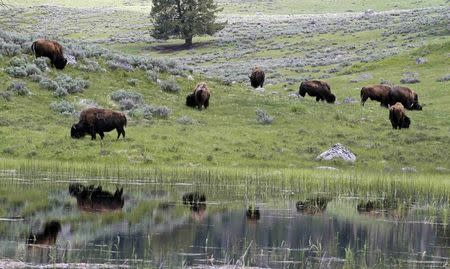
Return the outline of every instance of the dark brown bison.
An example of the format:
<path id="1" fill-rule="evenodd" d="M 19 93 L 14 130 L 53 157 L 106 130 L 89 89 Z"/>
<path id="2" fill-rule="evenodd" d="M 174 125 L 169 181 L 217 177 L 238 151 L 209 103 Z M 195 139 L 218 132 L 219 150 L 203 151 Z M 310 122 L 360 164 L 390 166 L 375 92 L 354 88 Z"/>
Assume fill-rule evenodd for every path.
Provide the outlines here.
<path id="1" fill-rule="evenodd" d="M 316 97 L 316 101 L 326 101 L 329 103 L 334 103 L 336 99 L 335 94 L 334 96 L 331 92 L 330 86 L 325 82 L 316 80 L 313 80 L 309 81 L 305 81 L 301 83 L 299 90 L 299 94 L 303 97 L 308 93 L 309 96 Z"/>
<path id="2" fill-rule="evenodd" d="M 103 191 L 101 186 L 96 187 L 92 185 L 90 186 L 86 186 L 76 183 L 69 185 L 69 194 L 77 199 L 77 205 L 82 211 L 93 212 L 103 212 L 118 211 L 122 209 L 124 205 L 123 188 L 117 188 L 114 194 L 106 191 Z"/>
<path id="3" fill-rule="evenodd" d="M 83 138 L 87 133 L 91 135 L 92 140 L 96 139 L 97 132 L 103 140 L 104 136 L 104 132 L 109 132 L 116 129 L 118 134 L 117 140 L 122 135 L 125 139 L 125 132 L 124 128 L 127 124 L 127 120 L 125 115 L 120 112 L 115 112 L 111 110 L 106 109 L 94 108 L 89 108 L 81 112 L 79 120 L 77 124 L 72 125 L 71 130 L 71 138 Z"/>
<path id="4" fill-rule="evenodd" d="M 193 92 L 186 97 L 186 105 L 192 107 L 196 107 L 200 110 L 204 107 L 206 110 L 209 106 L 210 92 L 205 82 L 202 82 L 198 84 L 197 85 Z"/>
<path id="5" fill-rule="evenodd" d="M 254 67 L 252 70 L 251 74 L 249 76 L 251 84 L 252 87 L 254 88 L 263 87 L 264 85 L 265 78 L 265 74 L 263 70 L 259 67 Z"/>
<path id="6" fill-rule="evenodd" d="M 33 53 L 34 53 L 36 57 L 47 57 L 51 60 L 51 64 L 53 65 L 58 69 L 64 69 L 67 63 L 67 59 L 65 58 L 64 57 L 63 51 L 63 47 L 58 43 L 56 41 L 40 39 L 32 43 L 31 49 Z"/>
<path id="7" fill-rule="evenodd" d="M 370 98 L 371 100 L 380 102 L 380 106 L 388 107 L 389 101 L 389 91 L 391 90 L 391 86 L 387 85 L 375 85 L 371 86 L 369 86 L 361 88 L 361 103 L 364 107 L 366 100 Z"/>
<path id="8" fill-rule="evenodd" d="M 398 86 L 394 86 L 389 92 L 389 105 L 393 105 L 399 102 L 407 109 L 412 110 L 422 110 L 422 106 L 420 105 L 418 101 L 418 97 L 417 93 L 410 89 L 406 87 Z"/>
<path id="9" fill-rule="evenodd" d="M 57 237 L 59 232 L 61 232 L 61 225 L 59 221 L 49 221 L 51 222 L 47 222 L 44 226 L 44 230 L 42 233 L 34 234 L 30 234 L 27 240 L 28 245 L 29 244 L 50 245 L 54 245 L 56 242 Z"/>
<path id="10" fill-rule="evenodd" d="M 393 128 L 396 129 L 409 128 L 411 122 L 409 118 L 409 117 L 406 116 L 404 106 L 399 102 L 398 102 L 394 105 L 389 107 L 389 118 L 391 122 Z"/>

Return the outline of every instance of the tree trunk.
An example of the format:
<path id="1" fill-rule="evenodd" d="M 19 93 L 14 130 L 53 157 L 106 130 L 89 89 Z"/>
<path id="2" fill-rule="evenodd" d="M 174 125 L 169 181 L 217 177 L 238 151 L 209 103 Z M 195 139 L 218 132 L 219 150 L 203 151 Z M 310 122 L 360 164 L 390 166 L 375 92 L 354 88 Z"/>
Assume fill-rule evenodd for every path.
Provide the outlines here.
<path id="1" fill-rule="evenodd" d="M 192 41 L 193 37 L 188 37 L 186 38 L 185 39 L 185 46 L 190 47 L 192 46 Z"/>

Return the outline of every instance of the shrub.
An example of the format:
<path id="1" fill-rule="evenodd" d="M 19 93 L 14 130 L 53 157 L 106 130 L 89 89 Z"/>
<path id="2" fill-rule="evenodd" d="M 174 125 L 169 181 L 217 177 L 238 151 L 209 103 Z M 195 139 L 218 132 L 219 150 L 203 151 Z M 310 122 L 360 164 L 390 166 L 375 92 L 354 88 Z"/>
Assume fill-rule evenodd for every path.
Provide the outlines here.
<path id="1" fill-rule="evenodd" d="M 147 71 L 147 79 L 152 82 L 155 82 L 156 83 L 158 79 L 158 72 L 152 70 L 148 70 L 150 71 Z"/>
<path id="2" fill-rule="evenodd" d="M 49 90 L 56 91 L 59 86 L 58 85 L 55 81 L 52 80 L 45 77 L 44 77 L 40 80 L 39 85 L 40 87 Z"/>
<path id="3" fill-rule="evenodd" d="M 447 75 L 442 77 L 438 79 L 437 78 L 437 82 L 441 82 L 450 81 L 450 74 Z"/>
<path id="4" fill-rule="evenodd" d="M 121 110 L 130 110 L 137 106 L 138 104 L 132 99 L 128 98 L 124 98 L 119 101 L 119 105 Z"/>
<path id="5" fill-rule="evenodd" d="M 179 124 L 188 125 L 192 125 L 197 123 L 197 121 L 185 115 L 183 115 L 183 116 L 177 119 L 177 121 Z"/>
<path id="6" fill-rule="evenodd" d="M 32 74 L 34 75 L 30 75 L 28 78 L 33 82 L 40 82 L 43 78 L 44 80 L 44 77 L 38 74 Z"/>
<path id="7" fill-rule="evenodd" d="M 256 109 L 257 122 L 264 125 L 272 124 L 274 118 L 267 113 L 267 112 L 263 110 L 258 108 L 259 109 Z"/>
<path id="8" fill-rule="evenodd" d="M 22 57 L 16 57 L 18 56 L 14 57 L 10 60 L 9 65 L 15 67 L 20 67 L 28 65 L 27 64 L 27 60 Z"/>
<path id="9" fill-rule="evenodd" d="M 45 57 L 39 57 L 34 60 L 34 64 L 43 72 L 45 72 L 48 68 L 50 60 L 49 58 Z"/>
<path id="10" fill-rule="evenodd" d="M 133 67 L 128 63 L 124 62 L 117 62 L 113 60 L 110 60 L 106 62 L 106 65 L 112 70 L 116 70 L 120 69 L 124 70 L 128 72 L 129 71 L 133 71 Z"/>
<path id="11" fill-rule="evenodd" d="M 14 66 L 12 67 L 8 67 L 5 69 L 6 73 L 12 77 L 17 78 L 25 77 L 27 76 L 27 72 L 24 66 L 16 67 L 18 66 Z"/>
<path id="12" fill-rule="evenodd" d="M 1 92 L 0 91 L 0 96 L 7 101 L 11 101 L 11 96 L 12 96 L 11 92 L 5 91 Z"/>
<path id="13" fill-rule="evenodd" d="M 77 65 L 77 69 L 79 69 L 83 71 L 92 72 L 106 72 L 106 70 L 99 65 L 97 61 L 88 59 L 84 59 L 82 64 Z"/>
<path id="14" fill-rule="evenodd" d="M 67 89 L 66 89 L 62 87 L 58 86 L 54 92 L 53 93 L 54 96 L 57 97 L 64 97 L 68 95 Z"/>
<path id="15" fill-rule="evenodd" d="M 15 56 L 20 54 L 21 52 L 21 48 L 19 45 L 7 43 L 5 42 L 0 42 L 0 55 L 11 56 Z"/>
<path id="16" fill-rule="evenodd" d="M 116 91 L 111 94 L 111 99 L 114 101 L 119 103 L 121 100 L 126 99 L 131 99 L 136 104 L 141 104 L 143 101 L 142 95 L 138 93 L 121 89 L 121 90 Z"/>
<path id="17" fill-rule="evenodd" d="M 143 114 L 145 118 L 147 114 L 148 115 L 160 118 L 167 118 L 170 116 L 171 112 L 171 111 L 168 107 L 164 106 L 158 106 L 148 105 L 144 105 L 143 108 Z"/>
<path id="18" fill-rule="evenodd" d="M 24 83 L 15 81 L 8 86 L 7 91 L 16 94 L 14 95 L 24 96 L 28 95 L 31 93 L 29 89 L 26 87 Z"/>
<path id="19" fill-rule="evenodd" d="M 89 87 L 89 81 L 80 78 L 76 78 L 74 79 L 67 75 L 59 75 L 55 80 L 59 87 L 63 88 L 70 94 L 83 92 L 83 91 Z"/>
<path id="20" fill-rule="evenodd" d="M 70 115 L 74 113 L 75 111 L 75 107 L 69 102 L 65 100 L 63 100 L 59 102 L 54 102 L 50 104 L 50 107 L 53 111 L 63 115 Z"/>
<path id="21" fill-rule="evenodd" d="M 178 93 L 181 89 L 180 87 L 174 79 L 170 79 L 170 80 L 161 81 L 160 84 L 161 89 L 166 92 L 173 93 Z"/>
<path id="22" fill-rule="evenodd" d="M 127 83 L 131 86 L 136 86 L 139 81 L 140 80 L 133 78 L 131 78 L 127 80 Z"/>
<path id="23" fill-rule="evenodd" d="M 41 70 L 34 64 L 29 64 L 27 65 L 26 66 L 25 70 L 27 74 L 27 76 L 33 75 L 37 75 L 41 74 Z"/>
<path id="24" fill-rule="evenodd" d="M 404 77 L 400 80 L 400 83 L 405 84 L 412 84 L 419 83 L 420 81 L 418 77 L 420 75 L 417 73 L 406 72 L 408 73 L 404 73 Z"/>

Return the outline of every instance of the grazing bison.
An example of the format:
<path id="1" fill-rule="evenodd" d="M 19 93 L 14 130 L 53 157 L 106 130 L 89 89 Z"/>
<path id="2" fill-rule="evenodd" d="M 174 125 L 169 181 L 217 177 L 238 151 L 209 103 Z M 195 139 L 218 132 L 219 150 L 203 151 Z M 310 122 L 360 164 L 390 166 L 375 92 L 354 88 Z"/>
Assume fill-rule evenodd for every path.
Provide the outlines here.
<path id="1" fill-rule="evenodd" d="M 410 118 L 406 116 L 404 106 L 399 102 L 398 102 L 394 105 L 389 107 L 389 118 L 391 122 L 393 128 L 395 129 L 399 128 L 400 129 L 405 128 L 409 128 L 410 122 Z"/>
<path id="2" fill-rule="evenodd" d="M 186 97 L 186 105 L 192 107 L 196 107 L 200 110 L 201 110 L 203 106 L 206 110 L 209 106 L 210 92 L 205 82 L 202 82 L 198 84 L 197 85 L 193 92 Z"/>
<path id="3" fill-rule="evenodd" d="M 30 234 L 28 240 L 27 238 L 27 243 L 29 244 L 50 245 L 54 245 L 56 242 L 57 237 L 59 232 L 61 232 L 61 225 L 59 221 L 51 221 L 46 223 L 44 227 L 44 231 L 42 233 L 34 234 Z"/>
<path id="4" fill-rule="evenodd" d="M 328 102 L 329 103 L 334 103 L 336 99 L 335 94 L 334 96 L 331 92 L 330 86 L 325 82 L 316 80 L 312 80 L 310 81 L 305 81 L 301 83 L 299 90 L 299 94 L 303 97 L 308 93 L 309 96 L 316 97 L 316 101 L 324 100 Z"/>
<path id="5" fill-rule="evenodd" d="M 251 74 L 249 76 L 251 84 L 252 87 L 254 88 L 263 87 L 265 79 L 265 74 L 263 70 L 259 67 L 254 67 L 252 70 Z"/>
<path id="6" fill-rule="evenodd" d="M 69 185 L 69 194 L 77 199 L 77 204 L 79 208 L 83 211 L 92 212 L 107 212 L 120 210 L 124 207 L 123 188 L 117 188 L 114 194 L 106 191 L 103 191 L 101 186 L 96 187 L 93 185 L 87 187 L 78 183 L 74 183 Z"/>
<path id="7" fill-rule="evenodd" d="M 417 93 L 410 89 L 406 87 L 398 86 L 392 88 L 389 92 L 389 105 L 393 105 L 399 102 L 407 109 L 412 110 L 422 110 L 422 106 L 420 105 L 418 101 L 418 97 Z"/>
<path id="8" fill-rule="evenodd" d="M 116 129 L 118 134 L 117 140 L 122 135 L 125 139 L 125 132 L 124 128 L 127 124 L 127 120 L 125 115 L 120 112 L 115 112 L 111 110 L 106 109 L 94 108 L 89 108 L 81 112 L 79 120 L 77 124 L 72 125 L 71 130 L 71 138 L 79 138 L 83 137 L 87 134 L 91 135 L 92 140 L 96 139 L 97 132 L 103 140 L 104 136 L 104 132 L 109 132 Z"/>
<path id="9" fill-rule="evenodd" d="M 51 60 L 51 64 L 57 68 L 58 69 L 64 69 L 67 63 L 67 59 L 64 58 L 63 51 L 63 47 L 58 43 L 56 41 L 40 39 L 32 43 L 31 49 L 33 53 L 34 53 L 36 57 L 47 57 Z"/>
<path id="10" fill-rule="evenodd" d="M 371 86 L 369 86 L 361 88 L 361 103 L 364 107 L 366 100 L 370 98 L 371 100 L 380 102 L 380 106 L 388 107 L 389 101 L 389 91 L 391 90 L 391 86 L 385 85 L 375 85 Z"/>

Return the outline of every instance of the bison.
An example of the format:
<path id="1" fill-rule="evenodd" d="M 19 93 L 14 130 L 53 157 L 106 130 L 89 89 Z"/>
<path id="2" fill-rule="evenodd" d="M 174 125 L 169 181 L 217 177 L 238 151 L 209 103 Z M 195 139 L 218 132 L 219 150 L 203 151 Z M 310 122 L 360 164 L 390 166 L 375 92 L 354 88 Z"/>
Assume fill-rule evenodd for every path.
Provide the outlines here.
<path id="1" fill-rule="evenodd" d="M 61 230 L 61 225 L 59 221 L 49 221 L 51 222 L 47 222 L 44 226 L 44 230 L 42 233 L 34 234 L 30 234 L 27 240 L 27 243 L 30 244 L 49 245 L 53 245 L 57 242 L 56 241 L 58 235 Z"/>
<path id="2" fill-rule="evenodd" d="M 418 101 L 418 97 L 417 93 L 410 89 L 406 87 L 398 86 L 391 88 L 389 92 L 389 105 L 393 105 L 399 102 L 407 109 L 412 110 L 422 110 L 422 106 L 420 105 Z"/>
<path id="3" fill-rule="evenodd" d="M 375 85 L 371 86 L 363 87 L 360 94 L 361 98 L 361 103 L 364 107 L 366 100 L 370 98 L 372 100 L 380 102 L 380 106 L 388 107 L 389 101 L 389 91 L 391 90 L 391 86 L 387 85 Z"/>
<path id="4" fill-rule="evenodd" d="M 399 128 L 400 129 L 405 128 L 409 128 L 410 124 L 411 121 L 410 121 L 409 117 L 406 116 L 404 106 L 399 102 L 392 106 L 389 106 L 389 118 L 391 122 L 393 128 L 395 129 Z"/>
<path id="5" fill-rule="evenodd" d="M 92 140 L 96 139 L 97 132 L 103 140 L 104 136 L 104 132 L 109 132 L 115 129 L 117 130 L 118 135 L 117 139 L 119 139 L 121 134 L 125 139 L 125 132 L 124 128 L 127 124 L 127 118 L 123 113 L 119 112 L 115 112 L 111 110 L 98 108 L 90 108 L 81 112 L 79 120 L 77 124 L 72 125 L 71 130 L 71 137 L 76 139 L 84 137 L 86 134 L 90 134 Z"/>
<path id="6" fill-rule="evenodd" d="M 312 80 L 310 81 L 305 81 L 301 83 L 299 90 L 299 94 L 303 97 L 308 93 L 309 96 L 316 97 L 316 101 L 322 101 L 324 100 L 329 103 L 334 103 L 336 99 L 335 95 L 331 93 L 331 91 L 330 86 L 325 82 L 316 80 Z"/>
<path id="7" fill-rule="evenodd" d="M 101 186 L 95 187 L 94 185 L 86 186 L 76 183 L 69 185 L 69 194 L 76 198 L 78 207 L 83 211 L 92 212 L 104 212 L 117 211 L 122 209 L 124 205 L 123 188 L 117 188 L 114 194 L 106 191 L 103 191 Z"/>
<path id="8" fill-rule="evenodd" d="M 265 74 L 263 70 L 259 67 L 254 67 L 252 70 L 251 74 L 249 76 L 251 84 L 252 87 L 254 88 L 263 87 L 265 79 Z"/>
<path id="9" fill-rule="evenodd" d="M 35 54 L 36 58 L 39 57 L 48 57 L 51 61 L 52 66 L 54 66 L 58 69 L 59 69 L 63 70 L 67 63 L 67 59 L 65 57 L 64 59 L 63 51 L 63 47 L 58 43 L 56 41 L 40 39 L 32 43 L 31 49 L 34 54 Z"/>
<path id="10" fill-rule="evenodd" d="M 186 97 L 186 105 L 192 107 L 196 107 L 200 110 L 201 110 L 203 106 L 206 110 L 209 106 L 210 92 L 205 82 L 202 82 L 198 84 L 197 85 L 193 92 Z"/>

